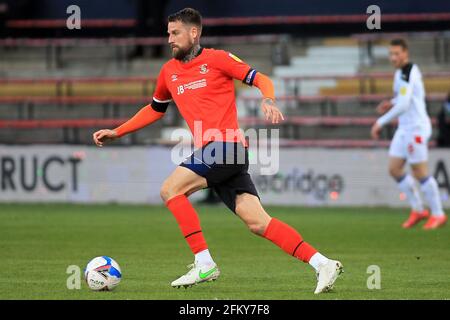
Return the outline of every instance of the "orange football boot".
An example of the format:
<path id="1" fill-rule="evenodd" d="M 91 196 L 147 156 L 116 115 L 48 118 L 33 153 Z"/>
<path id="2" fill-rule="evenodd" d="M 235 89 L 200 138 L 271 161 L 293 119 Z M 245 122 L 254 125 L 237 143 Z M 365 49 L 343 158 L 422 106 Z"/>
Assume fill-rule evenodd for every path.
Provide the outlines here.
<path id="1" fill-rule="evenodd" d="M 440 227 L 445 225 L 447 221 L 447 217 L 446 215 L 438 216 L 434 216 L 432 215 L 423 227 L 424 230 L 429 230 L 436 229 Z"/>
<path id="2" fill-rule="evenodd" d="M 411 228 L 422 220 L 428 218 L 430 215 L 428 210 L 424 210 L 421 212 L 419 212 L 412 210 L 409 217 L 402 225 L 403 228 Z"/>

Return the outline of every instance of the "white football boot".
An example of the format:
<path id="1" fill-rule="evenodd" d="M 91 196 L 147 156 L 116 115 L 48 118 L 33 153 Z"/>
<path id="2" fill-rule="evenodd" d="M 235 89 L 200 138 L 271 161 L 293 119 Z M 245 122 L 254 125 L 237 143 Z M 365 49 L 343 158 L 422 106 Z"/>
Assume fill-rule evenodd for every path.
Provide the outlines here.
<path id="1" fill-rule="evenodd" d="M 333 287 L 333 285 L 340 274 L 344 271 L 342 263 L 338 261 L 334 260 L 330 260 L 325 264 L 319 266 L 317 274 L 317 278 L 318 282 L 314 294 L 324 293 L 330 291 Z"/>
<path id="2" fill-rule="evenodd" d="M 209 266 L 200 266 L 194 263 L 187 266 L 190 270 L 184 275 L 180 277 L 171 283 L 172 287 L 180 288 L 182 285 L 186 288 L 195 285 L 199 283 L 210 281 L 214 281 L 218 278 L 220 274 L 220 270 L 218 268 L 216 264 Z"/>

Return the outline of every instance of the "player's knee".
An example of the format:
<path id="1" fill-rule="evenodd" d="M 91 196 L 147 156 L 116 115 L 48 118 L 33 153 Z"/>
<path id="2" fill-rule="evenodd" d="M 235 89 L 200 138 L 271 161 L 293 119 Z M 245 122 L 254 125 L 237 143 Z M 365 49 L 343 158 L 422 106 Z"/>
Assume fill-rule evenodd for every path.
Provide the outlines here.
<path id="1" fill-rule="evenodd" d="M 162 185 L 160 191 L 160 196 L 163 201 L 166 202 L 172 198 L 179 195 L 184 194 L 185 194 L 181 188 L 177 185 L 173 183 L 169 180 L 166 180 Z"/>
<path id="2" fill-rule="evenodd" d="M 160 196 L 163 201 L 166 202 L 172 197 L 172 193 L 170 185 L 170 183 L 166 180 L 162 185 L 160 191 Z"/>
<path id="3" fill-rule="evenodd" d="M 267 227 L 267 223 L 266 223 L 263 221 L 258 221 L 256 222 L 252 222 L 247 224 L 248 227 L 251 232 L 257 235 L 258 235 L 262 236 L 264 233 Z"/>
<path id="4" fill-rule="evenodd" d="M 417 180 L 421 180 L 429 176 L 428 171 L 426 166 L 412 166 L 412 173 L 415 179 L 416 178 Z"/>
<path id="5" fill-rule="evenodd" d="M 389 168 L 389 173 L 391 177 L 395 178 L 395 176 L 396 170 L 393 168 Z"/>
<path id="6" fill-rule="evenodd" d="M 390 166 L 389 171 L 390 176 L 394 178 L 394 179 L 398 179 L 399 178 L 403 175 L 403 171 L 400 169 L 395 167 L 391 167 Z"/>
<path id="7" fill-rule="evenodd" d="M 427 172 L 413 172 L 413 175 L 416 180 L 420 181 L 428 177 L 429 176 Z"/>

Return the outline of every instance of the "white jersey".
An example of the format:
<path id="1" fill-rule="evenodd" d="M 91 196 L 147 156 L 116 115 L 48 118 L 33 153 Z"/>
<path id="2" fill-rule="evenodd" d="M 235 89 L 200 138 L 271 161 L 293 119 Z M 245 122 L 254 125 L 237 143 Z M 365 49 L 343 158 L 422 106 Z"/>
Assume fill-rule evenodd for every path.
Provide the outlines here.
<path id="1" fill-rule="evenodd" d="M 403 68 L 396 70 L 394 77 L 393 89 L 394 93 L 394 98 L 390 101 L 393 103 L 393 107 L 385 114 L 377 120 L 378 123 L 381 127 L 398 117 L 398 129 L 402 131 L 422 131 L 431 132 L 431 122 L 426 110 L 425 97 L 425 92 L 421 72 L 416 64 L 408 63 Z"/>

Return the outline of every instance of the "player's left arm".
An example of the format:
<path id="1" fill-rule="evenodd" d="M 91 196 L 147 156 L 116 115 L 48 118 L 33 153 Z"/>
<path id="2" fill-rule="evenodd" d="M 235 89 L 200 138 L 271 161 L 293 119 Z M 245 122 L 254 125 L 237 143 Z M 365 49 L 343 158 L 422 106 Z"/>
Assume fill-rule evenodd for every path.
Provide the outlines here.
<path id="1" fill-rule="evenodd" d="M 228 52 L 220 50 L 216 50 L 216 62 L 219 69 L 228 76 L 241 81 L 250 86 L 256 86 L 261 91 L 263 98 L 261 103 L 261 107 L 266 119 L 272 121 L 272 123 L 279 123 L 280 120 L 285 120 L 281 112 L 277 106 L 275 100 L 274 88 L 273 83 L 269 77 L 259 72 L 258 72 L 240 59 L 234 55 Z"/>
<path id="2" fill-rule="evenodd" d="M 420 76 L 413 69 L 407 80 L 402 80 L 399 91 L 394 100 L 395 104 L 391 107 L 389 111 L 382 116 L 378 118 L 372 127 L 371 131 L 371 135 L 373 139 L 378 139 L 382 128 L 396 118 L 406 111 L 407 111 L 411 104 L 413 87 L 415 81 L 420 81 Z"/>
<path id="3" fill-rule="evenodd" d="M 263 99 L 261 105 L 262 110 L 265 116 L 266 120 L 270 120 L 274 123 L 279 123 L 279 121 L 284 120 L 283 115 L 279 109 L 276 105 L 275 99 L 274 88 L 273 83 L 269 77 L 263 74 L 258 72 L 255 77 L 253 84 L 258 88 L 263 96 Z"/>

